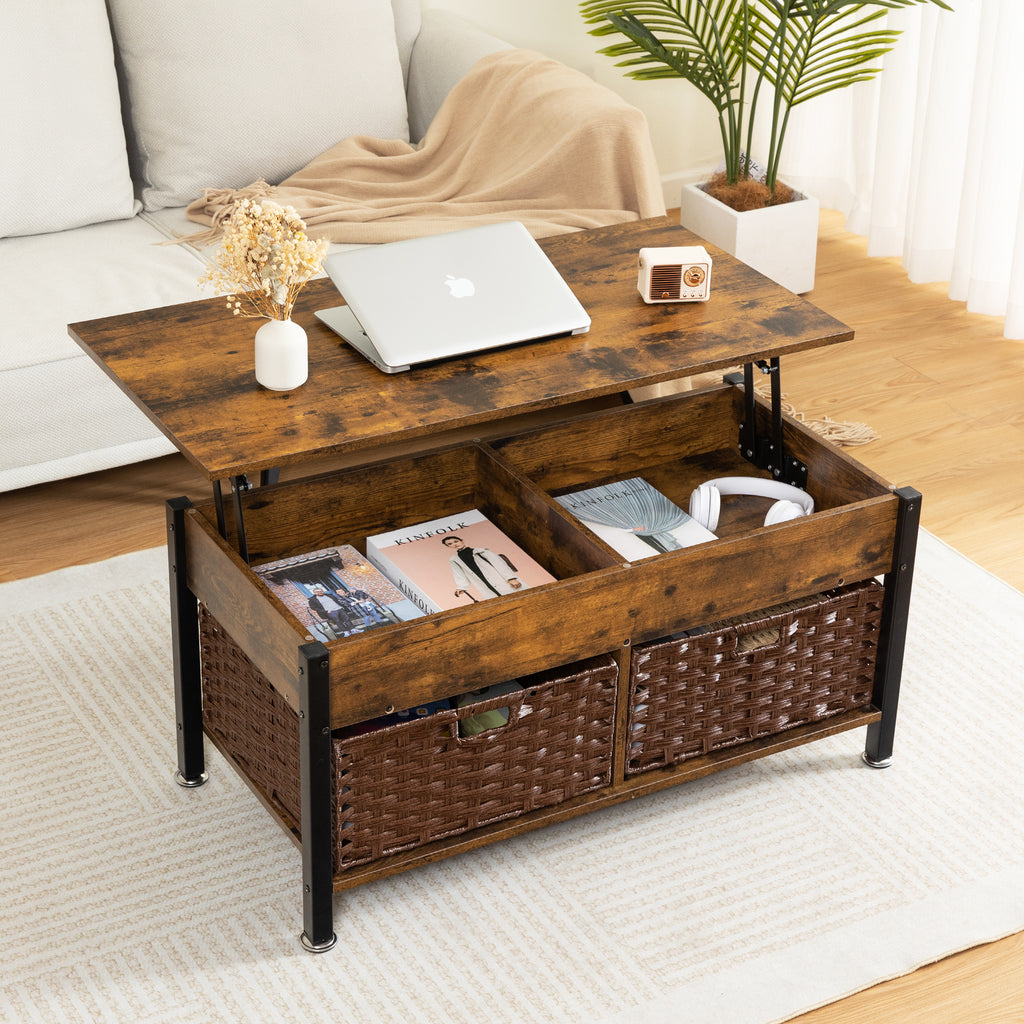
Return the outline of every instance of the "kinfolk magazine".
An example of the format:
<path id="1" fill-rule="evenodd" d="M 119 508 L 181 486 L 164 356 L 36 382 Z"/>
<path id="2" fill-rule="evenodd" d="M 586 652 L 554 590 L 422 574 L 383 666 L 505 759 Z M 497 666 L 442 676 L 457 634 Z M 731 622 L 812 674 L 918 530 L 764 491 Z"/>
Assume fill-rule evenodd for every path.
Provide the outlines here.
<path id="1" fill-rule="evenodd" d="M 367 538 L 367 558 L 423 611 L 429 613 L 462 606 L 552 582 L 556 579 L 478 510 L 474 509 Z"/>

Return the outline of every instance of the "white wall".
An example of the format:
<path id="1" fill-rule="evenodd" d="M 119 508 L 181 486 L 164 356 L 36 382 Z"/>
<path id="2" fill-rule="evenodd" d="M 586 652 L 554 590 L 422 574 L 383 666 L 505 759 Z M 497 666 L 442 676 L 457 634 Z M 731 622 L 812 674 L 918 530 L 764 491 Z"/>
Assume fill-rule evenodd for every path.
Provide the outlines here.
<path id="1" fill-rule="evenodd" d="M 577 0 L 421 0 L 424 9 L 443 8 L 515 46 L 537 50 L 583 72 L 613 90 L 645 113 L 664 186 L 667 207 L 678 207 L 680 183 L 698 180 L 721 160 L 721 144 L 717 121 L 711 104 L 687 83 L 680 80 L 638 82 L 625 78 L 612 60 L 595 51 L 615 39 L 593 38 L 580 15 Z"/>

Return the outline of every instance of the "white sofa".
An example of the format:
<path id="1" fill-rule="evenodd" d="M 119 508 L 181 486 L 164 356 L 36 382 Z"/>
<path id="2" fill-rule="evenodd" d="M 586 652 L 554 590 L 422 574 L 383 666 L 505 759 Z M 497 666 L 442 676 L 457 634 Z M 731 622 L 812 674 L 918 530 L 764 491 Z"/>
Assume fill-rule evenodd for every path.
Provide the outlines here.
<path id="1" fill-rule="evenodd" d="M 197 299 L 203 254 L 188 246 L 156 244 L 201 228 L 184 217 L 184 207 L 206 187 L 241 187 L 260 177 L 278 181 L 348 134 L 419 139 L 450 88 L 479 58 L 507 45 L 443 11 L 421 12 L 419 0 L 215 0 L 5 0 L 0 19 L 0 121 L 9 133 L 0 149 L 0 275 L 7 306 L 0 330 L 0 492 L 163 455 L 173 447 L 68 336 L 68 323 Z"/>

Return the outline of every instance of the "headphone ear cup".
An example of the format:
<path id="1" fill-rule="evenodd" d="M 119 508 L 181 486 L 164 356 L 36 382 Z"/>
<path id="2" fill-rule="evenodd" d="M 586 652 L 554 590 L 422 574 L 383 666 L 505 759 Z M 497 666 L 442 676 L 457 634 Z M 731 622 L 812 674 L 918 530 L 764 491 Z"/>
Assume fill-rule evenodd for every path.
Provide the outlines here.
<path id="1" fill-rule="evenodd" d="M 768 526 L 799 518 L 805 515 L 804 509 L 796 503 L 785 498 L 774 503 L 767 512 L 764 525 Z"/>
<path id="2" fill-rule="evenodd" d="M 696 521 L 707 529 L 713 532 L 717 528 L 720 511 L 720 494 L 716 487 L 706 484 L 701 484 L 691 494 L 689 514 Z"/>

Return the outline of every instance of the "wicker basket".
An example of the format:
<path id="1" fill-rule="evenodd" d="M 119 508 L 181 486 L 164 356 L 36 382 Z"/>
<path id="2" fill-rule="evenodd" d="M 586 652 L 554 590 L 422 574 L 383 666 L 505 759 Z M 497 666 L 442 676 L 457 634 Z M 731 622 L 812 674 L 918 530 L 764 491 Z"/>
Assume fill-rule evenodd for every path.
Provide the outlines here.
<path id="1" fill-rule="evenodd" d="M 636 646 L 632 654 L 627 775 L 673 765 L 681 761 L 871 705 L 878 633 L 884 588 L 874 581 L 866 581 L 763 611 L 753 616 L 719 622 L 687 634 Z"/>
<path id="2" fill-rule="evenodd" d="M 564 801 L 610 784 L 618 666 L 609 655 L 520 679 L 524 690 L 355 736 L 333 738 L 334 872 Z M 286 822 L 300 835 L 299 731 L 297 715 L 207 611 L 201 609 L 204 717 L 207 732 L 239 765 Z M 511 709 L 507 725 L 470 737 L 459 737 L 458 720 L 498 707 Z"/>

